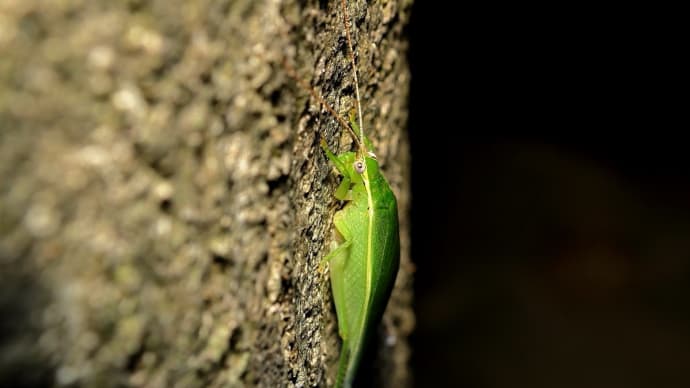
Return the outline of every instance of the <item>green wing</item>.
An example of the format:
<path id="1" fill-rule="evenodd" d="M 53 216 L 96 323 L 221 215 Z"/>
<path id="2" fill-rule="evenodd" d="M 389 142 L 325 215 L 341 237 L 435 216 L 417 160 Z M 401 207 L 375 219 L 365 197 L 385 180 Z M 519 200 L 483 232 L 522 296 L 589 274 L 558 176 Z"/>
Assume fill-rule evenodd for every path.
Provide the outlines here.
<path id="1" fill-rule="evenodd" d="M 349 252 L 332 261 L 331 280 L 335 299 L 340 331 L 344 341 L 338 377 L 344 376 L 343 386 L 350 387 L 356 375 L 363 352 L 374 336 L 390 296 L 399 267 L 399 238 L 397 202 L 384 177 L 379 173 L 377 161 L 366 157 L 367 165 L 365 181 L 369 185 L 357 184 L 352 186 L 352 201 L 340 212 L 336 215 L 335 223 L 337 228 L 346 241 Z"/>

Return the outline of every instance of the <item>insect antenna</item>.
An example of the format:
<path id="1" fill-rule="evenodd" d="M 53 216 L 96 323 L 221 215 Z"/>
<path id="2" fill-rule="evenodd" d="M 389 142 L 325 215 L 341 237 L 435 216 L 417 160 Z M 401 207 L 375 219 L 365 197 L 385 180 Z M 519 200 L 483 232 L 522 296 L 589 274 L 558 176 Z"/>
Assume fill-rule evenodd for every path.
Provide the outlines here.
<path id="1" fill-rule="evenodd" d="M 282 64 L 285 69 L 287 74 L 292 78 L 304 89 L 310 93 L 312 97 L 316 99 L 343 127 L 347 129 L 355 142 L 360 149 L 364 147 L 362 142 L 359 137 L 348 123 L 326 102 L 324 98 L 319 95 L 316 91 L 301 78 L 297 74 L 294 68 L 293 69 L 284 57 L 282 63 Z"/>
<path id="2" fill-rule="evenodd" d="M 353 73 L 357 106 L 358 114 L 358 120 L 360 133 L 359 136 L 360 140 L 359 144 L 363 154 L 367 154 L 366 146 L 364 140 L 364 129 L 362 119 L 361 99 L 358 84 L 358 78 L 357 69 L 353 47 L 351 38 L 349 22 L 349 18 L 346 5 L 346 0 L 341 0 L 341 5 L 343 13 L 345 30 L 349 51 L 349 55 L 353 69 Z"/>

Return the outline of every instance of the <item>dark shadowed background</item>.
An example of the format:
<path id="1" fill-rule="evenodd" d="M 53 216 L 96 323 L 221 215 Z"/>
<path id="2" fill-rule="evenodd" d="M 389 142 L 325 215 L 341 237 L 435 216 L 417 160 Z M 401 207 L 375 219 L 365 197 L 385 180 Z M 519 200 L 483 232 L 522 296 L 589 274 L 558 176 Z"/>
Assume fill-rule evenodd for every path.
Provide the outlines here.
<path id="1" fill-rule="evenodd" d="M 415 298 L 417 325 L 412 344 L 416 387 L 690 387 L 690 301 L 690 187 L 687 143 L 674 118 L 681 105 L 670 89 L 674 89 L 677 51 L 672 48 L 673 26 L 652 25 L 650 16 L 630 14 L 629 10 L 516 8 L 463 6 L 458 10 L 440 9 L 435 2 L 416 1 L 410 28 L 412 77 L 409 125 L 412 149 L 412 255 L 417 268 Z"/>
<path id="2" fill-rule="evenodd" d="M 690 181 L 684 112 L 687 88 L 678 81 L 687 42 L 676 42 L 687 22 L 675 23 L 648 10 L 594 8 L 583 4 L 543 7 L 484 5 L 416 0 L 409 29 L 412 78 L 409 129 L 412 158 L 412 258 L 414 262 L 416 325 L 412 340 L 412 367 L 416 387 L 506 388 L 595 388 L 690 387 Z M 226 227 L 180 204 L 200 202 L 216 218 L 214 195 L 231 201 L 223 210 L 230 214 L 238 197 L 227 194 L 249 180 L 216 179 L 214 163 L 201 163 L 196 148 L 202 133 L 223 131 L 195 118 L 207 115 L 203 109 L 181 110 L 178 138 L 167 136 L 168 115 L 187 105 L 201 107 L 192 96 L 213 99 L 215 107 L 233 106 L 229 80 L 254 80 L 252 66 L 244 66 L 245 44 L 235 28 L 237 19 L 217 18 L 226 6 L 252 2 L 228 2 L 197 13 L 156 2 L 132 1 L 110 16 L 97 1 L 83 9 L 68 2 L 47 2 L 49 12 L 28 12 L 18 28 L 27 38 L 15 60 L 18 64 L 46 52 L 51 63 L 39 61 L 20 73 L 37 75 L 15 80 L 0 52 L 0 85 L 0 102 L 33 120 L 0 133 L 0 139 L 17 145 L 3 148 L 0 166 L 0 177 L 41 175 L 24 186 L 11 179 L 0 180 L 0 193 L 28 192 L 45 180 L 62 189 L 57 197 L 43 193 L 28 226 L 41 236 L 72 229 L 99 237 L 83 251 L 79 232 L 66 244 L 35 245 L 25 232 L 5 236 L 12 247 L 27 247 L 0 259 L 0 329 L 0 387 L 43 387 L 56 380 L 75 387 L 82 359 L 96 358 L 106 385 L 127 384 L 113 379 L 110 370 L 153 370 L 163 358 L 161 370 L 179 370 L 194 381 L 229 371 L 219 362 L 248 363 L 249 341 L 225 329 L 227 289 L 254 281 L 226 282 L 225 272 L 243 274 L 244 263 L 215 252 L 235 247 L 224 239 Z M 139 123 L 144 96 L 129 78 L 149 77 L 163 81 L 157 101 L 166 102 L 151 132 L 126 131 L 143 136 L 112 146 L 120 128 Z M 214 253 L 198 260 L 195 244 L 184 261 L 173 254 L 185 236 L 205 236 Z M 0 206 L 0 231 L 24 223 L 23 206 Z M 172 201 L 167 178 L 157 171 L 184 165 L 177 181 L 191 185 Z M 214 275 L 205 295 L 191 293 L 177 277 L 194 280 L 205 271 Z M 71 349 L 60 373 L 36 348 L 37 342 L 47 349 Z M 148 7 L 172 10 L 188 17 L 135 19 L 126 15 Z M 82 211 L 88 223 L 65 228 L 52 208 Z M 164 310 L 143 306 L 134 314 L 142 277 L 152 276 L 150 302 Z M 213 299 L 215 318 L 203 315 L 204 335 L 192 336 L 198 316 L 188 305 L 202 310 Z M 84 63 L 79 46 L 92 41 L 92 30 L 108 32 Z M 198 15 L 208 15 L 214 44 L 196 33 Z M 132 253 L 112 252 L 109 235 L 134 243 Z M 64 272 L 37 271 L 25 257 L 49 257 L 38 266 L 55 265 Z M 0 1 L 0 47 L 11 33 Z M 218 78 L 225 87 L 217 90 L 208 71 L 221 63 L 220 74 L 242 75 Z M 179 161 L 161 157 L 178 142 L 185 145 Z M 191 189 L 209 180 L 219 184 L 207 197 Z M 71 130 L 24 136 L 37 125 Z M 59 329 L 89 327 L 98 329 L 42 332 L 42 320 Z M 93 282 L 66 284 L 61 276 L 79 277 L 95 276 Z M 92 146 L 75 155 L 85 162 L 50 155 L 70 155 L 83 142 Z M 272 347 L 288 346 L 267 330 L 264 342 Z M 262 117 L 237 106 L 233 108 L 251 123 Z M 189 222 L 168 221 L 170 211 L 188 214 Z M 65 36 L 74 37 L 74 51 L 59 50 Z M 190 348 L 203 355 L 194 366 L 186 362 Z M 126 192 L 147 193 L 131 208 Z M 145 238 L 169 228 L 176 238 Z M 176 339 L 168 343 L 165 330 L 141 330 L 145 327 L 169 328 Z M 242 147 L 267 154 L 275 151 L 264 141 L 265 147 Z M 111 83 L 110 72 L 125 75 L 123 84 Z M 34 175 L 34 159 L 51 168 Z M 83 259 L 61 268 L 73 251 Z M 168 30 L 175 44 L 160 51 Z M 84 176 L 60 166 L 84 166 Z M 152 229 L 140 213 L 161 221 Z M 130 317 L 122 327 L 111 327 L 118 317 Z M 24 7 L 25 2 L 9 2 L 7 9 Z M 135 22 L 124 34 L 120 21 Z M 42 308 L 53 302 L 55 292 L 60 308 Z M 120 303 L 120 290 L 127 290 L 127 303 Z M 83 127 L 99 130 L 85 138 Z M 200 346 L 189 346 L 188 338 L 198 338 Z M 186 2 L 184 6 L 204 8 L 202 3 Z M 144 355 L 144 339 L 154 351 Z M 163 66 L 174 58 L 181 67 Z M 195 163 L 210 169 L 200 175 Z M 14 203 L 27 203 L 20 194 Z"/>

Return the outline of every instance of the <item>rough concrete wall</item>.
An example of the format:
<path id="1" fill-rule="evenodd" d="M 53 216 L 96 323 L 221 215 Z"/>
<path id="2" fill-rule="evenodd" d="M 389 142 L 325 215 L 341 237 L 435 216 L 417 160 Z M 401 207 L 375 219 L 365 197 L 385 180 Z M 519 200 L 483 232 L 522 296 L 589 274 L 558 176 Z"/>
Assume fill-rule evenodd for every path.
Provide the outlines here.
<path id="1" fill-rule="evenodd" d="M 353 106 L 353 91 L 339 2 L 130 0 L 120 2 L 80 0 L 59 1 L 13 0 L 0 2 L 0 241 L 1 383 L 90 387 L 323 386 L 332 384 L 340 344 L 327 274 L 315 270 L 332 237 L 331 219 L 340 204 L 331 196 L 338 179 L 318 146 L 317 131 L 343 150 L 352 142 L 332 118 L 289 79 L 278 63 L 285 57 L 344 117 Z M 409 385 L 407 337 L 413 326 L 407 211 L 409 204 L 409 160 L 405 126 L 409 75 L 403 29 L 409 17 L 409 1 L 349 2 L 365 110 L 364 120 L 386 175 L 398 196 L 401 214 L 402 264 L 395 290 L 383 323 L 379 361 L 385 386 Z"/>

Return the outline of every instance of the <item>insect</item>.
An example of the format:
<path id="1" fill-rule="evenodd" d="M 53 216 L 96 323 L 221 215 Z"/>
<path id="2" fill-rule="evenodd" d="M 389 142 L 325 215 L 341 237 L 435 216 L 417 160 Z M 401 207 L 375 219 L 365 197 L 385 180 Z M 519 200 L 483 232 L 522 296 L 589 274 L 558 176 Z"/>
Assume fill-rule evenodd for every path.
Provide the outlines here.
<path id="1" fill-rule="evenodd" d="M 381 172 L 371 143 L 364 133 L 356 64 L 350 33 L 345 0 L 341 0 L 343 19 L 353 73 L 357 106 L 357 120 L 354 113 L 350 115 L 350 126 L 341 119 L 331 107 L 327 108 L 350 133 L 357 146 L 357 150 L 336 155 L 329 149 L 325 141 L 321 139 L 321 146 L 327 156 L 342 176 L 342 180 L 335 192 L 336 198 L 347 202 L 344 208 L 335 213 L 334 222 L 340 244 L 321 261 L 330 263 L 330 279 L 337 315 L 339 334 L 343 340 L 335 387 L 351 387 L 365 349 L 375 336 L 375 331 L 385 310 L 398 272 L 400 251 L 397 200 L 387 181 Z"/>
<path id="2" fill-rule="evenodd" d="M 357 150 L 335 155 L 322 138 L 320 144 L 326 155 L 343 177 L 334 194 L 337 199 L 346 202 L 345 206 L 335 213 L 333 222 L 339 244 L 320 261 L 320 268 L 328 263 L 330 267 L 330 281 L 336 309 L 339 333 L 342 343 L 335 386 L 348 388 L 352 386 L 365 350 L 375 337 L 376 329 L 381 320 L 391 294 L 399 268 L 400 249 L 397 200 L 387 181 L 381 172 L 371 141 L 365 136 L 362 121 L 362 112 L 355 58 L 350 32 L 346 0 L 341 0 L 344 26 L 353 74 L 357 113 L 351 113 L 349 125 L 319 94 L 297 76 L 295 71 L 286 62 L 282 63 L 289 75 L 313 96 L 351 135 Z"/>

